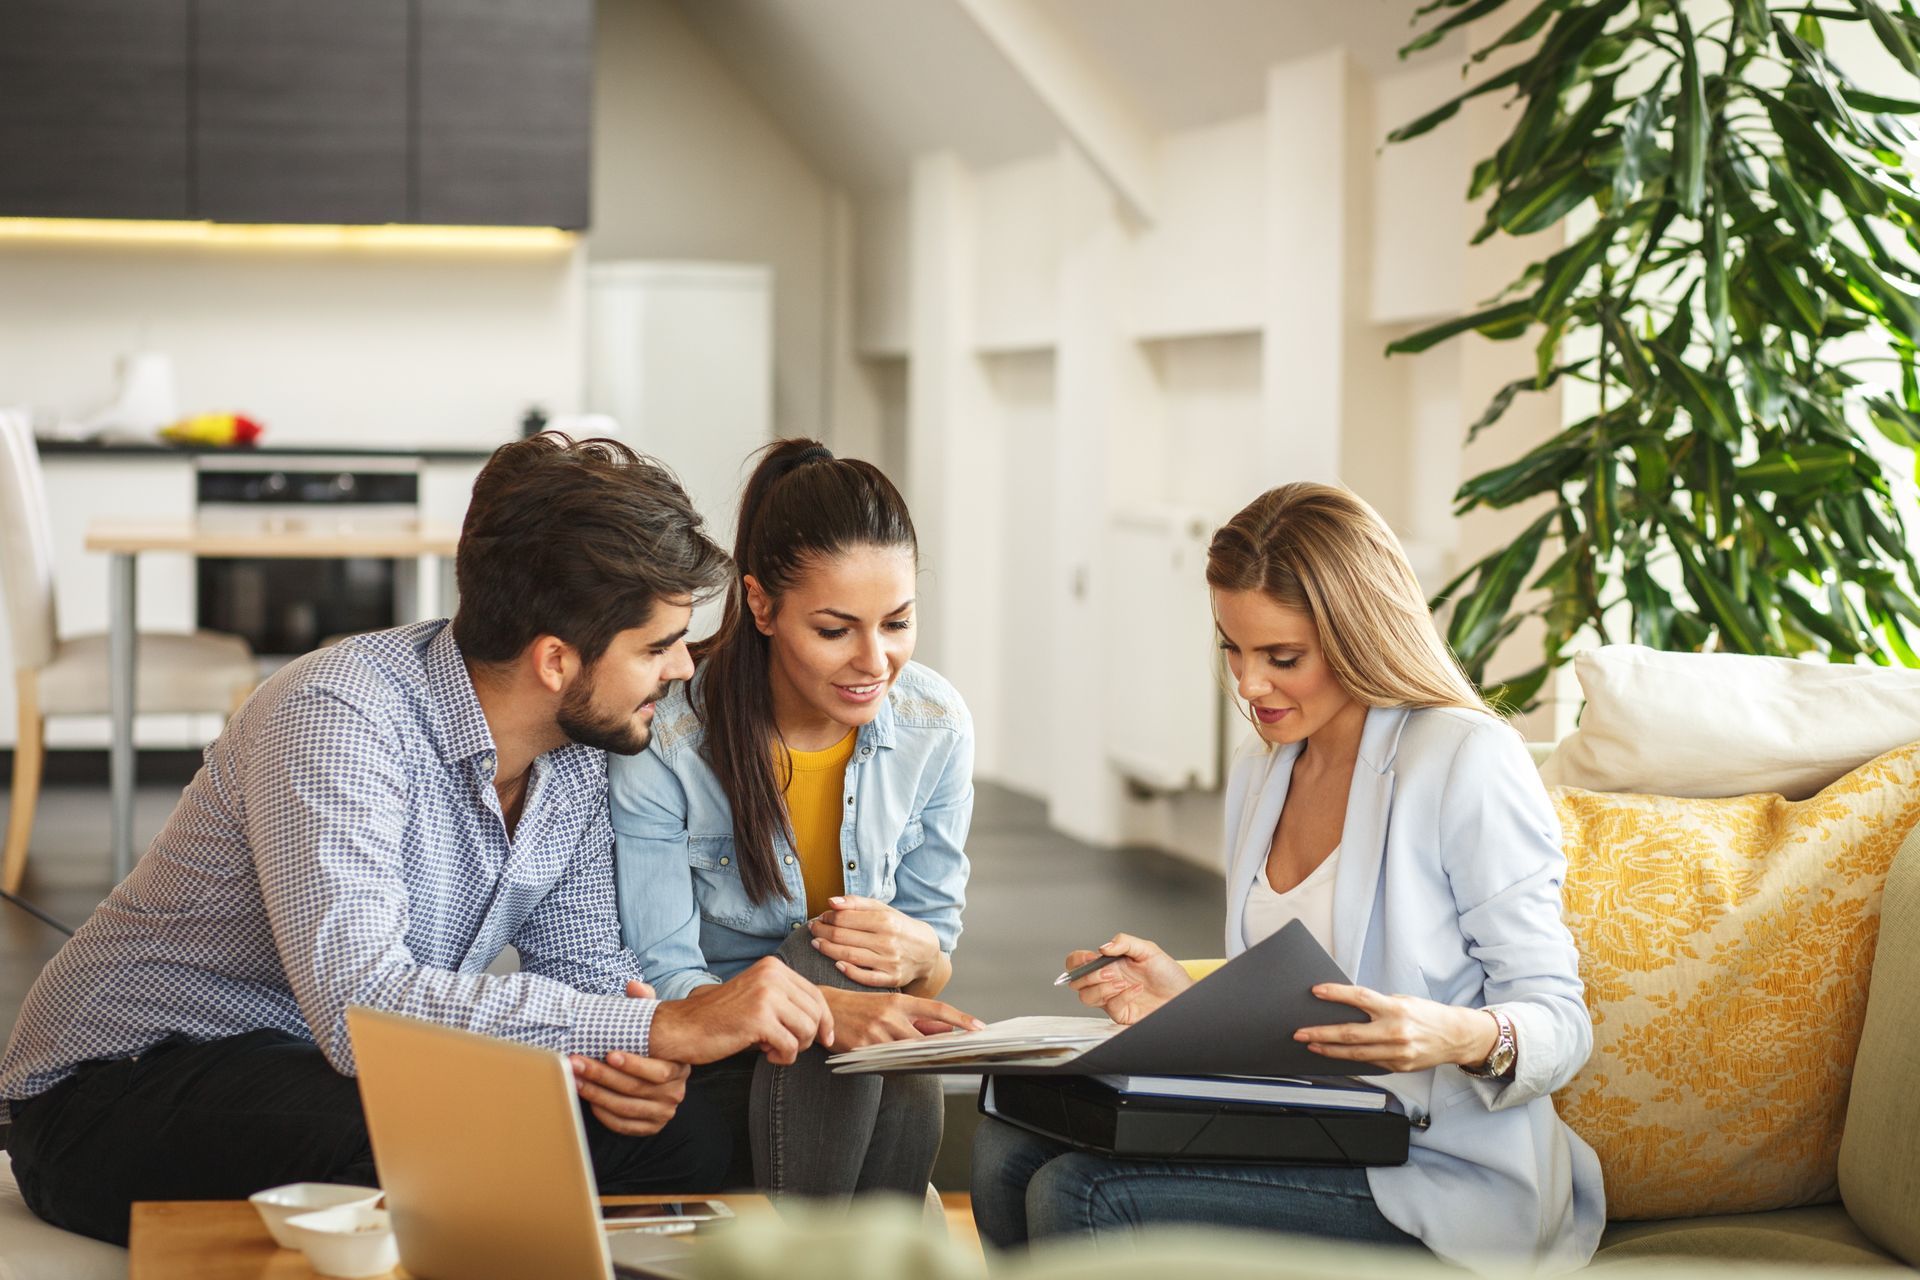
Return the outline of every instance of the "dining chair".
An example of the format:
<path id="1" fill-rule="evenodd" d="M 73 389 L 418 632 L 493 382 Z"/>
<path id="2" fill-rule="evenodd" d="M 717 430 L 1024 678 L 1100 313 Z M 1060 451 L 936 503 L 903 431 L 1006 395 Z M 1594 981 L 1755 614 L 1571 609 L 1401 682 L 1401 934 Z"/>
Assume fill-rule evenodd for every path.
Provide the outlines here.
<path id="1" fill-rule="evenodd" d="M 57 622 L 52 529 L 38 450 L 24 416 L 0 411 L 0 575 L 13 654 L 18 710 L 10 811 L 4 853 L 0 858 L 0 888 L 17 893 L 24 875 L 45 757 L 45 727 L 48 716 L 105 714 L 109 712 L 108 640 L 103 633 L 60 638 Z M 136 676 L 136 712 L 231 715 L 252 689 L 257 679 L 251 648 L 240 637 L 201 630 L 190 634 L 160 632 L 139 634 Z"/>

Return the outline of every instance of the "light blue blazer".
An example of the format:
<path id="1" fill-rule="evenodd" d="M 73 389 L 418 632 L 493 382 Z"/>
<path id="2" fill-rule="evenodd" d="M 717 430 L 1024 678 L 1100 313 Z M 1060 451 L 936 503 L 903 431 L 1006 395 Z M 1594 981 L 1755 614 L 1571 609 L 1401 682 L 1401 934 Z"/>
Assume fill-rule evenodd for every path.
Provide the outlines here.
<path id="1" fill-rule="evenodd" d="M 1592 1150 L 1557 1117 L 1549 1094 L 1570 1079 L 1590 1054 L 1592 1037 L 1574 945 L 1560 915 L 1564 863 L 1557 819 L 1526 748 L 1513 729 L 1490 715 L 1459 709 L 1373 708 L 1367 715 L 1349 795 L 1334 889 L 1332 956 L 1359 986 L 1465 1006 L 1499 1008 L 1512 1019 L 1519 1045 L 1513 1081 L 1475 1080 L 1453 1066 L 1373 1077 L 1430 1127 L 1415 1130 L 1407 1164 L 1367 1170 L 1380 1212 L 1446 1260 L 1466 1264 L 1526 1255 L 1549 1273 L 1584 1266 L 1594 1253 L 1605 1222 L 1600 1166 Z M 1250 887 L 1263 868 L 1300 746 L 1268 748 L 1256 739 L 1237 755 L 1227 788 L 1228 957 L 1244 951 L 1243 918 Z"/>

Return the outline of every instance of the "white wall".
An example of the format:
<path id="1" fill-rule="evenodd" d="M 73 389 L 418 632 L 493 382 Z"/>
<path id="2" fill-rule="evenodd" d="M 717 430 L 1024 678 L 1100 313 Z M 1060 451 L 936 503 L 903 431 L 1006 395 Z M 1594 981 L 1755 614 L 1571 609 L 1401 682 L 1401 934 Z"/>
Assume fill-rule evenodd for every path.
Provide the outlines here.
<path id="1" fill-rule="evenodd" d="M 947 155 L 917 167 L 910 189 L 867 196 L 854 209 L 848 340 L 866 370 L 905 368 L 907 447 L 942 451 L 913 467 L 909 498 L 946 528 L 941 576 L 921 593 L 941 639 L 928 656 L 945 660 L 983 725 L 980 775 L 1044 797 L 1055 825 L 1094 842 L 1150 842 L 1212 865 L 1219 849 L 1218 793 L 1131 795 L 1102 749 L 1128 696 L 1150 696 L 1165 673 L 1114 670 L 1101 659 L 1101 638 L 1129 584 L 1110 580 L 1101 550 L 1111 513 L 1139 505 L 1179 506 L 1219 523 L 1263 489 L 1293 478 L 1335 477 L 1367 498 L 1399 533 L 1423 582 L 1437 589 L 1450 568 L 1510 537 L 1513 516 L 1453 517 L 1450 498 L 1466 471 L 1508 458 L 1556 428 L 1558 400 L 1544 396 L 1467 456 L 1463 429 L 1528 348 L 1464 340 L 1419 357 L 1386 357 L 1389 341 L 1495 291 L 1539 243 L 1467 253 L 1472 213 L 1462 198 L 1475 149 L 1497 141 L 1501 117 L 1480 113 L 1404 151 L 1379 145 L 1385 132 L 1439 99 L 1454 71 L 1421 70 L 1376 80 L 1336 49 L 1270 71 L 1265 112 L 1160 137 L 1154 223 L 1133 223 L 1072 150 L 977 170 Z M 1053 633 L 1044 646 L 1023 644 L 1027 618 L 1047 619 Z M 1223 753 L 1246 729 L 1229 711 L 1219 722 Z M 954 510 L 965 509 L 981 536 L 955 539 Z M 1166 655 L 1167 663 L 1209 664 L 1209 654 Z M 983 487 L 981 467 L 1003 469 L 999 484 Z"/>
<path id="2" fill-rule="evenodd" d="M 776 434 L 830 435 L 835 414 L 832 398 L 833 191 L 758 102 L 666 0 L 602 0 L 597 6 L 591 257 L 600 259 L 698 259 L 769 264 L 774 272 L 775 338 L 774 422 Z"/>
<path id="3" fill-rule="evenodd" d="M 304 250 L 236 245 L 153 245 L 0 242 L 0 403 L 28 405 L 45 414 L 82 418 L 113 399 L 119 355 L 146 348 L 172 356 L 181 413 L 239 411 L 264 423 L 267 443 L 485 447 L 515 437 L 522 410 L 535 401 L 558 413 L 578 408 L 581 377 L 581 271 L 579 250 L 475 250 L 379 248 Z"/>

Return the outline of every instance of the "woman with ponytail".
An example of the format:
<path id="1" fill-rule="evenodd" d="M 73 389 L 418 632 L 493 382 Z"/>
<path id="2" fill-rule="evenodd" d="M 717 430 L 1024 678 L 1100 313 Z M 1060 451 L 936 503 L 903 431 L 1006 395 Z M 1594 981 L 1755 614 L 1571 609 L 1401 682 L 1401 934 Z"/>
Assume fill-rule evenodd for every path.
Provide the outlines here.
<path id="1" fill-rule="evenodd" d="M 695 676 L 658 703 L 651 751 L 611 761 L 610 785 L 623 937 L 662 1000 L 703 1001 L 748 967 L 774 956 L 819 986 L 830 1010 L 833 1040 L 780 1067 L 752 1050 L 694 1072 L 690 1087 L 717 1102 L 734 1124 L 736 1178 L 775 1192 L 834 1197 L 878 1189 L 923 1195 L 941 1136 L 942 1091 L 932 1077 L 833 1076 L 824 1064 L 828 1052 L 981 1024 L 936 998 L 950 978 L 968 870 L 964 849 L 972 808 L 973 727 L 965 704 L 944 678 L 913 662 L 918 542 L 903 498 L 876 466 L 834 455 L 815 441 L 790 438 L 764 449 L 742 495 L 735 546 L 735 572 L 718 632 L 694 649 Z"/>

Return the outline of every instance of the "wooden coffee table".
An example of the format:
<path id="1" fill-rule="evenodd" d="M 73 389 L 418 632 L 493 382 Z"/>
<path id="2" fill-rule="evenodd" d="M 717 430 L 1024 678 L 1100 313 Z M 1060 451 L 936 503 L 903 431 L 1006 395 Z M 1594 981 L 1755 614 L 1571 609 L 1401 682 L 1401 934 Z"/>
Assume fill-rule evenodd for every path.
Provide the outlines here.
<path id="1" fill-rule="evenodd" d="M 129 1280 L 311 1280 L 315 1275 L 300 1252 L 278 1248 L 266 1230 L 253 1206 L 245 1201 L 164 1201 L 133 1204 L 129 1246 Z M 657 1203 L 676 1199 L 709 1198 L 726 1202 L 743 1221 L 774 1212 L 766 1196 L 749 1194 L 693 1197 L 659 1196 L 603 1197 L 603 1204 Z M 405 1270 L 397 1269 L 391 1275 L 403 1278 Z"/>

